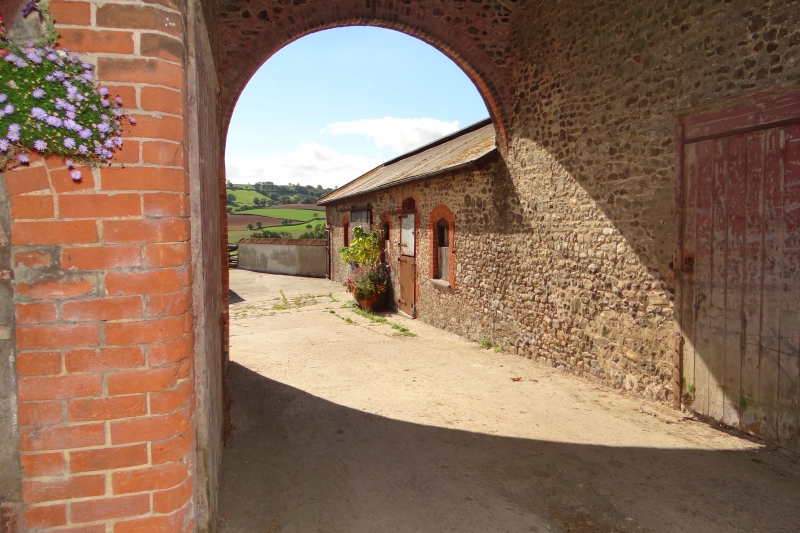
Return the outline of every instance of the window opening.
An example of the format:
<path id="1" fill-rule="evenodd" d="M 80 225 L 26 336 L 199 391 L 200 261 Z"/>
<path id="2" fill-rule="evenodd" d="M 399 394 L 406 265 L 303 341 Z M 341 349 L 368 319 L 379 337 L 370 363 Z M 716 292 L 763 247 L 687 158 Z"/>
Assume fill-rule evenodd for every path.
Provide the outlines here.
<path id="1" fill-rule="evenodd" d="M 385 222 L 382 227 L 381 232 L 381 241 L 382 245 L 381 256 L 381 263 L 388 266 L 390 259 L 391 242 L 390 237 L 390 224 L 387 222 Z"/>
<path id="2" fill-rule="evenodd" d="M 435 276 L 436 279 L 449 280 L 450 262 L 449 231 L 449 223 L 443 218 L 436 223 L 437 237 L 437 266 Z"/>

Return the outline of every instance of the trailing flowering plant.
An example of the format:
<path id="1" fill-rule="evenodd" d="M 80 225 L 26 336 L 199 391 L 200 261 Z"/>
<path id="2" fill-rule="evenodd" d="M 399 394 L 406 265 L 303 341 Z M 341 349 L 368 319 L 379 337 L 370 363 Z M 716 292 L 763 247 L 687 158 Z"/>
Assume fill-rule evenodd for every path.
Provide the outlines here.
<path id="1" fill-rule="evenodd" d="M 116 150 L 122 147 L 121 120 L 126 117 L 131 124 L 135 124 L 135 119 L 126 115 L 120 96 L 111 99 L 108 89 L 96 85 L 93 65 L 82 61 L 80 55 L 56 48 L 58 36 L 46 3 L 38 4 L 31 1 L 22 14 L 38 11 L 44 27 L 44 37 L 39 41 L 28 41 L 23 47 L 11 40 L 2 29 L 0 20 L 0 84 L 0 171 L 5 163 L 24 164 L 29 162 L 27 151 L 63 157 L 75 182 L 81 179 L 81 172 L 74 167 L 81 164 L 95 168 L 102 164 L 110 164 Z"/>
<path id="2" fill-rule="evenodd" d="M 385 294 L 389 285 L 389 272 L 387 267 L 383 265 L 370 265 L 358 268 L 345 280 L 344 284 L 348 291 L 353 294 L 356 300 L 365 300 L 375 297 L 379 298 Z"/>

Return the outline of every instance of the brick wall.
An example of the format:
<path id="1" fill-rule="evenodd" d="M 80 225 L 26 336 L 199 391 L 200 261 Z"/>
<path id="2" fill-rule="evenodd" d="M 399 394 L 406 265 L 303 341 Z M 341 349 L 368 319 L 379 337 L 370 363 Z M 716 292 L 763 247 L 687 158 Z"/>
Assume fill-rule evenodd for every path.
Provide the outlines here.
<path id="1" fill-rule="evenodd" d="M 51 1 L 65 47 L 85 53 L 113 94 L 119 93 L 139 125 L 124 128 L 125 145 L 112 168 L 83 169 L 83 181 L 74 184 L 60 160 L 35 158 L 29 166 L 6 172 L 3 177 L 11 202 L 11 242 L 14 280 L 20 440 L 25 530 L 101 532 L 192 531 L 195 463 L 192 286 L 184 90 L 186 34 L 182 0 L 155 2 Z"/>

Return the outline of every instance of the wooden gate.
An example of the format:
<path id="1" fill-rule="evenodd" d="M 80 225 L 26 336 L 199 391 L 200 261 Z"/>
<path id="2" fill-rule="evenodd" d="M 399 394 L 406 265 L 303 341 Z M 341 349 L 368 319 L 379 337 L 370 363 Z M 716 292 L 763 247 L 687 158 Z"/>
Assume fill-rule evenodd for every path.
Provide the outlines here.
<path id="1" fill-rule="evenodd" d="M 680 225 L 676 271 L 680 276 L 676 307 L 677 324 L 684 338 L 682 362 L 683 391 L 693 397 L 693 410 L 703 415 L 793 449 L 800 450 L 798 426 L 800 403 L 800 126 L 800 91 L 736 104 L 686 118 L 679 130 L 682 146 L 676 192 L 676 219 Z"/>
<path id="2" fill-rule="evenodd" d="M 412 317 L 415 317 L 416 275 L 415 244 L 416 240 L 416 218 L 414 213 L 407 213 L 400 216 L 401 223 L 400 254 L 398 258 L 399 268 L 399 279 L 400 289 L 398 301 L 400 310 Z"/>

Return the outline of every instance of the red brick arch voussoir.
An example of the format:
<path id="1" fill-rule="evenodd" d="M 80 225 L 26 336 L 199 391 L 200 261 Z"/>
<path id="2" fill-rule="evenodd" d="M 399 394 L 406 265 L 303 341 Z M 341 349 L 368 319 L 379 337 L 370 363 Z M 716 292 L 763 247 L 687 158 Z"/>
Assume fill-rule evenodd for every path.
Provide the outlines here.
<path id="1" fill-rule="evenodd" d="M 219 73 L 222 122 L 226 131 L 235 105 L 246 84 L 262 64 L 284 46 L 306 35 L 327 29 L 349 26 L 374 26 L 395 30 L 420 39 L 447 55 L 467 74 L 483 97 L 497 131 L 500 147 L 507 147 L 510 108 L 510 72 L 513 58 L 510 21 L 510 12 L 494 1 L 458 2 L 451 0 L 432 2 L 419 0 L 406 2 L 377 0 L 309 0 L 305 2 L 288 4 L 274 0 L 231 0 L 223 3 L 220 24 Z"/>

